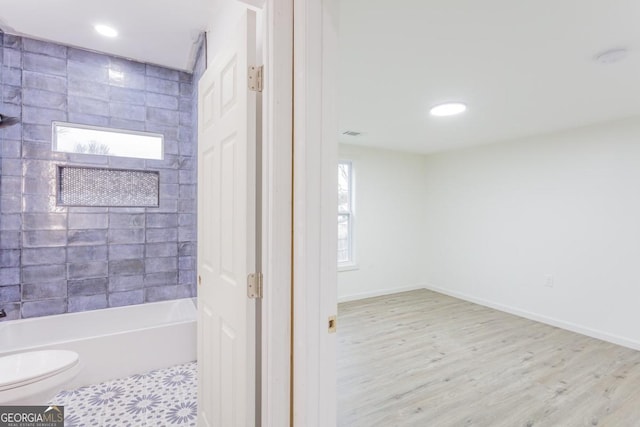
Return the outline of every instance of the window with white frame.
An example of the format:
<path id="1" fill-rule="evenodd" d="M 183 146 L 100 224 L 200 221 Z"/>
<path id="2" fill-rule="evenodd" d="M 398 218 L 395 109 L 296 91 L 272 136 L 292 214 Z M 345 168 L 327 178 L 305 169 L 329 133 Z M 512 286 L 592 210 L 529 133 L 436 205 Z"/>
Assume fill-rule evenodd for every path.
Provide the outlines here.
<path id="1" fill-rule="evenodd" d="M 353 238 L 354 230 L 354 208 L 353 204 L 354 198 L 354 191 L 353 168 L 351 161 L 340 161 L 338 165 L 338 252 L 337 260 L 339 266 L 353 265 L 355 263 Z"/>
<path id="2" fill-rule="evenodd" d="M 58 122 L 52 122 L 53 132 L 52 144 L 53 151 L 86 154 L 160 160 L 164 159 L 164 136 L 160 134 L 94 126 L 81 124 Z"/>

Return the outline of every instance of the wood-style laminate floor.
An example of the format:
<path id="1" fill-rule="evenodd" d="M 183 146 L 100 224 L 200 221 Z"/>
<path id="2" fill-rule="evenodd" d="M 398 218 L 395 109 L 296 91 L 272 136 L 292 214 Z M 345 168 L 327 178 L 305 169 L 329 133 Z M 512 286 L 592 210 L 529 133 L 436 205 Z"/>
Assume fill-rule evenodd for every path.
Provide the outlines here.
<path id="1" fill-rule="evenodd" d="M 518 317 L 426 290 L 419 290 L 340 304 L 338 322 L 338 427 L 404 426 L 434 427 L 461 426 L 530 426 L 569 427 L 577 426 L 640 427 L 640 352 Z"/>

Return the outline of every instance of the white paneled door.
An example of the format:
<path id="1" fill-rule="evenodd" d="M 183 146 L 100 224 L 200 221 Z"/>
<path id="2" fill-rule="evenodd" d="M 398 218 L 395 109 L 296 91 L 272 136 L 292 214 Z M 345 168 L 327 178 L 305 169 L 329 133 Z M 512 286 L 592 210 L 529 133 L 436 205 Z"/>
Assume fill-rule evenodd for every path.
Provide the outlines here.
<path id="1" fill-rule="evenodd" d="M 255 301 L 247 297 L 247 275 L 255 271 L 256 262 L 256 93 L 249 90 L 247 83 L 249 66 L 256 64 L 256 17 L 253 11 L 245 11 L 233 34 L 227 34 L 225 50 L 216 54 L 199 83 L 198 118 L 199 122 L 198 141 L 198 358 L 199 374 L 198 397 L 198 427 L 242 427 L 255 425 L 256 399 L 256 354 Z"/>

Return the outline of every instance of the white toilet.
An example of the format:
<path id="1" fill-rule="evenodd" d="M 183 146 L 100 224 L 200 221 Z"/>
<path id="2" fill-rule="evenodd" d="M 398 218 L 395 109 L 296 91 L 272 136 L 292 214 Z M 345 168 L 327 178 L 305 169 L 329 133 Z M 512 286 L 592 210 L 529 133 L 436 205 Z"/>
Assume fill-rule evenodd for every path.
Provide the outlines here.
<path id="1" fill-rule="evenodd" d="M 0 405 L 45 405 L 69 382 L 78 374 L 80 369 L 79 356 L 76 352 L 65 350 L 45 350 L 14 354 L 8 356 L 0 357 Z"/>

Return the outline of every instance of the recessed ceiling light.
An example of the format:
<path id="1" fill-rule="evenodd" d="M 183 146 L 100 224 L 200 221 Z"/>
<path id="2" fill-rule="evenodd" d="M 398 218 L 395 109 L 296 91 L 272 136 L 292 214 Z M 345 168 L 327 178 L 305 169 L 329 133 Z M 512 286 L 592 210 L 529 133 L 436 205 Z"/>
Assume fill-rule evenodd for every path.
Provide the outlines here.
<path id="1" fill-rule="evenodd" d="M 626 58 L 628 53 L 627 49 L 619 48 L 621 49 L 612 49 L 602 52 L 595 56 L 595 61 L 602 64 L 611 64 L 619 62 Z"/>
<path id="2" fill-rule="evenodd" d="M 434 116 L 439 116 L 437 117 L 456 115 L 464 112 L 467 108 L 465 104 L 458 102 L 453 102 L 449 103 L 440 104 L 435 106 L 430 109 L 430 114 Z"/>
<path id="3" fill-rule="evenodd" d="M 106 37 L 114 38 L 118 35 L 118 31 L 115 29 L 109 26 L 100 24 L 98 24 L 94 26 L 95 30 L 100 34 Z"/>

